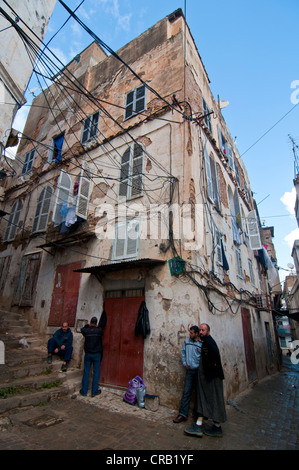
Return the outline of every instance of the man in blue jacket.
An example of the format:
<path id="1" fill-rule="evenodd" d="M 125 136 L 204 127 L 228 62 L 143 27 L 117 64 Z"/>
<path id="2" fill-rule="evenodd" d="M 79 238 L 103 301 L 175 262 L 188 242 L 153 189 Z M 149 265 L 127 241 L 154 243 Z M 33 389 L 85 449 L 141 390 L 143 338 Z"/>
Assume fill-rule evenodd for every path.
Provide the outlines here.
<path id="1" fill-rule="evenodd" d="M 67 364 L 71 359 L 73 348 L 72 344 L 73 342 L 73 336 L 72 332 L 69 327 L 67 322 L 64 322 L 61 328 L 54 333 L 53 337 L 49 339 L 48 344 L 48 357 L 47 361 L 49 365 L 52 363 L 52 355 L 56 354 L 63 357 L 63 363 L 61 369 L 64 373 L 67 369 Z"/>
<path id="2" fill-rule="evenodd" d="M 175 423 L 179 423 L 186 420 L 188 416 L 192 391 L 195 386 L 197 382 L 198 370 L 200 359 L 202 344 L 199 339 L 199 330 L 198 326 L 192 326 L 189 331 L 189 339 L 185 340 L 184 344 L 181 351 L 181 355 L 182 363 L 186 370 L 183 395 L 182 396 L 178 416 L 172 421 Z"/>

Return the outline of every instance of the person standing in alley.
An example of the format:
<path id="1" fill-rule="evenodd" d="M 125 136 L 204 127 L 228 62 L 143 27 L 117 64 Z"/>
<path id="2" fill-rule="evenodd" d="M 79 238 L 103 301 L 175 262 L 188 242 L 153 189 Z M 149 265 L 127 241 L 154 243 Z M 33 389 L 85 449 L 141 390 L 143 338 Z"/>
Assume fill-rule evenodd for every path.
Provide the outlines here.
<path id="1" fill-rule="evenodd" d="M 196 387 L 198 371 L 202 344 L 199 340 L 199 330 L 198 326 L 191 326 L 189 333 L 189 339 L 185 340 L 184 344 L 181 351 L 181 355 L 182 363 L 186 371 L 183 394 L 181 400 L 178 416 L 172 421 L 175 423 L 179 423 L 186 420 L 188 416 L 192 391 Z"/>
<path id="2" fill-rule="evenodd" d="M 81 330 L 81 332 L 85 339 L 84 349 L 85 353 L 84 362 L 84 369 L 80 394 L 86 396 L 88 391 L 90 370 L 93 365 L 93 374 L 91 396 L 93 397 L 100 394 L 102 392 L 98 388 L 99 384 L 100 370 L 100 364 L 103 351 L 102 344 L 102 340 L 103 332 L 102 328 L 97 326 L 97 319 L 98 318 L 94 317 L 90 320 L 90 324 L 85 325 Z"/>
<path id="3" fill-rule="evenodd" d="M 226 414 L 223 391 L 223 383 L 224 375 L 219 350 L 215 340 L 210 336 L 210 326 L 203 322 L 199 329 L 199 336 L 202 341 L 202 349 L 201 358 L 198 370 L 197 397 L 197 419 L 193 426 L 185 429 L 185 434 L 193 436 L 202 437 L 203 433 L 212 437 L 222 437 L 222 432 L 221 423 L 226 422 Z M 203 426 L 203 419 L 211 419 L 213 422 L 212 427 Z"/>

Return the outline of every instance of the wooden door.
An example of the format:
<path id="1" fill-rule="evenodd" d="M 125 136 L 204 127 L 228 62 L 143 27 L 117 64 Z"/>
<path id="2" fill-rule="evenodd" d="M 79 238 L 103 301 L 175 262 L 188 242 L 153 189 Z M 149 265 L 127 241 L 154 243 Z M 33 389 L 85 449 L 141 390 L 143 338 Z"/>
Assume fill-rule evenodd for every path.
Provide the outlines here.
<path id="1" fill-rule="evenodd" d="M 80 269 L 82 266 L 82 262 L 78 262 L 67 265 L 58 266 L 56 270 L 55 281 L 53 290 L 51 307 L 48 324 L 50 326 L 61 326 L 63 322 L 68 322 L 69 326 L 73 327 L 75 324 L 78 296 L 80 284 L 81 274 L 72 272 L 76 269 Z"/>
<path id="2" fill-rule="evenodd" d="M 107 323 L 104 330 L 103 343 L 103 358 L 101 364 L 101 370 L 100 383 L 127 387 L 129 381 L 138 375 L 142 378 L 143 372 L 143 353 L 144 341 L 142 335 L 135 336 L 135 327 L 141 302 L 144 301 L 144 297 L 136 296 L 138 297 L 127 297 L 105 298 L 105 309 L 107 316 Z"/>
<path id="3" fill-rule="evenodd" d="M 254 348 L 254 344 L 251 325 L 250 314 L 249 310 L 245 308 L 242 308 L 241 313 L 242 317 L 242 321 L 243 333 L 245 353 L 248 378 L 249 382 L 253 381 L 257 377 L 256 370 L 256 365 Z"/>

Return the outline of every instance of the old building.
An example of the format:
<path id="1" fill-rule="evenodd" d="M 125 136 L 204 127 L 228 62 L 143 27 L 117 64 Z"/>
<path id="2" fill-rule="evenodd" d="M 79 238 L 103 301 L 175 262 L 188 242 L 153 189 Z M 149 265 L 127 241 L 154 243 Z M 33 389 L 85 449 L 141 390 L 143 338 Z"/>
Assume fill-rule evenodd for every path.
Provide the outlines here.
<path id="1" fill-rule="evenodd" d="M 49 334 L 65 320 L 69 321 L 75 335 L 75 360 L 80 366 L 82 339 L 78 329 L 95 314 L 99 318 L 105 309 L 107 316 L 104 339 L 104 355 L 101 368 L 101 383 L 126 387 L 128 381 L 137 375 L 142 376 L 150 393 L 159 395 L 162 403 L 176 406 L 181 395 L 183 374 L 179 352 L 191 325 L 207 322 L 220 348 L 225 374 L 225 395 L 230 398 L 278 367 L 266 272 L 263 267 L 261 239 L 247 172 L 222 115 L 221 103 L 214 99 L 209 87 L 209 78 L 181 10 L 177 10 L 109 57 L 95 41 L 54 77 L 53 84 L 34 100 L 18 150 L 16 175 L 5 187 L 5 201 L 1 208 L 11 216 L 1 222 L 1 305 L 24 313 L 42 334 Z M 141 304 L 147 306 L 150 329 L 135 329 Z"/>
<path id="2" fill-rule="evenodd" d="M 26 38 L 37 41 L 44 38 L 47 28 L 48 22 L 55 6 L 57 0 L 29 0 L 25 2 L 21 2 L 17 0 L 1 1 L 0 14 L 0 20 L 1 42 L 3 46 L 0 51 L 0 98 L 1 106 L 0 139 L 0 157 L 10 138 L 14 141 L 15 134 L 11 134 L 12 123 L 17 111 L 26 102 L 24 95 L 28 83 L 33 69 L 33 64 L 31 58 L 26 49 Z"/>

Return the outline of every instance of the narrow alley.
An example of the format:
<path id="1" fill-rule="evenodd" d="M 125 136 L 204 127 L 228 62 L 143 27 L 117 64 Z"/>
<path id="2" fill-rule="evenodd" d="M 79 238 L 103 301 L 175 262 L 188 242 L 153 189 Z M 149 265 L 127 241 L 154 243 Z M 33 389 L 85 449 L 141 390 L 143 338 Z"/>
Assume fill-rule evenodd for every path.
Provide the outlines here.
<path id="1" fill-rule="evenodd" d="M 155 412 L 130 406 L 122 401 L 122 396 L 103 390 L 101 395 L 95 398 L 81 397 L 78 392 L 67 397 L 49 401 L 48 403 L 26 409 L 15 410 L 0 416 L 0 450 L 102 450 L 100 457 L 105 463 L 112 463 L 106 460 L 111 457 L 116 459 L 118 455 L 143 455 L 142 451 L 149 451 L 149 455 L 164 454 L 168 451 L 172 455 L 191 455 L 189 463 L 196 463 L 199 457 L 198 451 L 203 450 L 299 450 L 298 418 L 299 404 L 298 394 L 299 382 L 299 364 L 293 365 L 289 358 L 284 358 L 281 371 L 262 380 L 250 390 L 240 395 L 227 406 L 228 421 L 223 425 L 224 434 L 222 438 L 213 438 L 206 436 L 199 438 L 193 438 L 183 434 L 187 423 L 174 424 L 172 420 L 177 411 L 161 407 Z"/>

